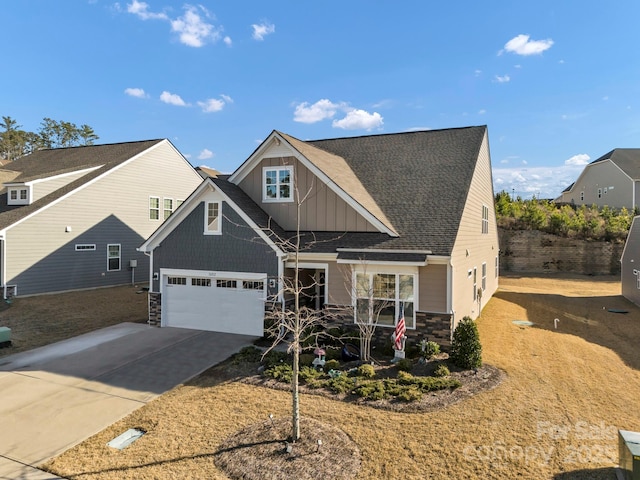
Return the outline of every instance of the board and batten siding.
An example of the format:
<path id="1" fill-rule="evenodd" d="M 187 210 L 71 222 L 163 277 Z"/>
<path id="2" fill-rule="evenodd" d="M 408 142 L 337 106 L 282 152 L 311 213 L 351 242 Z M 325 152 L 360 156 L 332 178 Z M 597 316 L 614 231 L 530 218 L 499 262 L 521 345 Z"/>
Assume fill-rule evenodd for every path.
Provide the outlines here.
<path id="1" fill-rule="evenodd" d="M 489 149 L 487 133 L 486 132 L 479 151 L 478 158 L 470 186 L 451 257 L 452 269 L 452 307 L 455 323 L 465 316 L 469 316 L 473 319 L 478 317 L 481 309 L 491 297 L 498 287 L 498 280 L 495 269 L 495 259 L 499 254 L 499 244 L 496 221 Z M 482 263 L 486 263 L 487 269 L 487 281 L 486 288 L 483 293 L 481 305 L 474 299 L 473 276 L 473 269 L 477 268 L 477 288 L 481 286 L 482 270 Z M 488 207 L 488 234 L 482 234 L 482 214 L 483 206 Z"/>
<path id="2" fill-rule="evenodd" d="M 22 295 L 124 284 L 131 282 L 132 276 L 128 261 L 136 259 L 135 281 L 148 282 L 148 257 L 135 250 L 160 225 L 161 220 L 149 220 L 149 196 L 185 199 L 203 180 L 186 160 L 167 142 L 162 142 L 136 158 L 54 204 L 7 230 L 6 239 L 6 283 L 18 285 L 18 294 Z M 107 244 L 121 244 L 121 267 L 119 271 L 107 271 Z M 96 244 L 96 251 L 75 251 L 75 244 Z"/>
<path id="3" fill-rule="evenodd" d="M 289 156 L 263 158 L 259 164 L 241 181 L 239 186 L 269 215 L 285 230 L 296 230 L 296 202 L 263 202 L 263 167 L 293 165 L 294 169 L 294 181 L 301 196 L 306 196 L 307 192 L 311 192 L 301 206 L 301 222 L 300 229 L 304 231 L 329 231 L 344 232 L 348 231 L 369 232 L 377 232 L 378 230 L 341 198 L 299 161 L 295 157 Z"/>
<path id="4" fill-rule="evenodd" d="M 633 181 L 616 165 L 610 160 L 606 160 L 593 164 L 587 165 L 570 192 L 562 193 L 562 201 L 578 205 L 594 205 L 602 206 L 606 205 L 618 208 L 625 207 L 629 209 L 633 208 Z M 584 192 L 584 199 L 581 201 L 581 192 Z"/>
<path id="5" fill-rule="evenodd" d="M 273 280 L 278 277 L 278 258 L 274 250 L 262 240 L 226 202 L 222 202 L 222 235 L 204 235 L 205 205 L 207 201 L 219 201 L 214 192 L 210 192 L 189 214 L 182 222 L 174 228 L 153 252 L 153 272 L 159 274 L 161 268 L 192 270 L 263 273 Z M 160 291 L 159 280 L 154 280 L 152 288 L 155 292 Z M 273 295 L 277 293 L 277 287 L 269 287 L 268 294 Z"/>
<path id="6" fill-rule="evenodd" d="M 59 189 L 69 184 L 87 174 L 90 170 L 85 169 L 85 170 L 68 174 L 54 176 L 41 180 L 36 181 L 32 183 L 32 203 Z"/>
<path id="7" fill-rule="evenodd" d="M 419 305 L 418 310 L 423 312 L 438 313 L 448 313 L 447 302 L 447 264 L 428 264 L 427 266 L 419 267 L 419 276 L 418 280 L 419 296 Z"/>
<path id="8" fill-rule="evenodd" d="M 640 307 L 640 216 L 636 216 L 633 220 L 625 245 L 621 260 L 621 288 L 623 296 Z"/>

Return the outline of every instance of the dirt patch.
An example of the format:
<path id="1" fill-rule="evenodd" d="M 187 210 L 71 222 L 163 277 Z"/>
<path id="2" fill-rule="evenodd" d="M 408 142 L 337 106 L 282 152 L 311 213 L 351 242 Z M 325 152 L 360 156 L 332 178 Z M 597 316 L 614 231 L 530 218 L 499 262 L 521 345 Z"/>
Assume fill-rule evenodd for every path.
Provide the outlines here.
<path id="1" fill-rule="evenodd" d="M 11 327 L 12 346 L 0 349 L 0 357 L 36 348 L 102 328 L 124 322 L 138 322 L 142 323 L 147 321 L 147 294 L 138 286 L 119 286 L 114 287 L 54 294 L 14 298 L 11 304 L 2 304 L 0 312 L 0 326 Z"/>

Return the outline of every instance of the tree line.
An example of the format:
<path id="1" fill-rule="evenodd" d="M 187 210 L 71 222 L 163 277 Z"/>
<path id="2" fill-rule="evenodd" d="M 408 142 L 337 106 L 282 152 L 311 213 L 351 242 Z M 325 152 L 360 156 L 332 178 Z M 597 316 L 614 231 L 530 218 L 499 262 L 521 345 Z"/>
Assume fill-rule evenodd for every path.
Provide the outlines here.
<path id="1" fill-rule="evenodd" d="M 535 199 L 524 200 L 520 197 L 512 198 L 507 192 L 503 191 L 496 194 L 495 203 L 497 222 L 498 226 L 505 229 L 520 230 L 538 230 L 565 237 L 620 242 L 625 240 L 631 225 L 634 215 L 640 214 L 637 208 L 631 211 L 625 208 L 616 209 L 607 206 L 601 207 L 594 205 L 588 206 L 584 205 L 558 204 L 552 201 Z"/>
<path id="2" fill-rule="evenodd" d="M 72 122 L 58 121 L 45 117 L 41 123 L 37 132 L 25 131 L 11 116 L 3 116 L 0 125 L 0 159 L 7 161 L 12 161 L 38 150 L 45 149 L 92 145 L 99 137 L 90 126 L 85 124 L 78 126 Z"/>

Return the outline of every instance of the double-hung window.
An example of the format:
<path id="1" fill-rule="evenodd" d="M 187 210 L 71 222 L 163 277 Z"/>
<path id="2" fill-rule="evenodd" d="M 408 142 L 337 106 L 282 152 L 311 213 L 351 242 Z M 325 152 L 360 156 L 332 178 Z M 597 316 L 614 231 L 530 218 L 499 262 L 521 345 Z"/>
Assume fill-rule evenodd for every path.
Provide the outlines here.
<path id="1" fill-rule="evenodd" d="M 163 206 L 164 220 L 166 220 L 173 212 L 173 199 L 169 198 L 164 198 L 163 201 Z"/>
<path id="2" fill-rule="evenodd" d="M 121 267 L 120 268 L 121 260 L 121 244 L 107 244 L 107 271 L 119 271 Z"/>
<path id="3" fill-rule="evenodd" d="M 205 212 L 205 234 L 221 234 L 221 206 L 220 202 L 207 202 Z"/>
<path id="4" fill-rule="evenodd" d="M 481 286 L 483 293 L 486 289 L 487 273 L 487 265 L 486 263 L 482 263 L 482 268 L 481 272 L 482 272 L 481 282 Z"/>
<path id="5" fill-rule="evenodd" d="M 263 201 L 280 201 L 287 202 L 293 200 L 293 166 L 281 166 L 277 167 L 263 167 Z"/>
<path id="6" fill-rule="evenodd" d="M 414 274 L 378 273 L 355 272 L 355 322 L 360 323 L 372 323 L 383 326 L 393 327 L 402 311 L 404 313 L 406 328 L 415 328 L 415 291 L 416 285 Z"/>
<path id="7" fill-rule="evenodd" d="M 160 201 L 159 197 L 149 197 L 149 219 L 152 220 L 159 220 L 160 218 Z"/>
<path id="8" fill-rule="evenodd" d="M 481 233 L 484 234 L 488 234 L 489 232 L 489 207 L 483 204 L 482 209 L 482 228 Z"/>

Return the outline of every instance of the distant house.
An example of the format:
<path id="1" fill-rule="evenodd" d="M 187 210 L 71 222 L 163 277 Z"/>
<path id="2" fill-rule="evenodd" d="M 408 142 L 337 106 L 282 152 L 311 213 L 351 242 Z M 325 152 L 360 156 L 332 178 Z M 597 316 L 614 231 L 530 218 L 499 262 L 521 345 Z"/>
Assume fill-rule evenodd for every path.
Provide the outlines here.
<path id="1" fill-rule="evenodd" d="M 136 249 L 203 180 L 168 140 L 150 140 L 146 141 L 41 150 L 7 164 L 0 169 L 0 179 L 4 187 L 0 197 L 0 278 L 4 296 L 25 295 L 125 284 L 134 281 L 148 281 L 148 258 Z"/>
<path id="2" fill-rule="evenodd" d="M 575 182 L 565 189 L 555 202 L 568 203 L 579 205 L 587 205 L 608 206 L 616 208 L 626 207 L 629 211 L 640 205 L 640 148 L 617 148 L 588 164 Z"/>
<path id="3" fill-rule="evenodd" d="M 640 216 L 636 216 L 633 220 L 624 248 L 621 260 L 621 275 L 622 295 L 629 300 L 640 306 Z"/>
<path id="4" fill-rule="evenodd" d="M 257 335 L 263 335 L 265 303 L 272 299 L 283 304 L 282 279 L 293 274 L 293 251 L 283 240 L 296 239 L 296 191 L 307 197 L 301 206 L 300 224 L 302 248 L 299 255 L 300 279 L 309 289 L 305 299 L 311 308 L 354 306 L 355 315 L 361 315 L 369 299 L 345 285 L 365 283 L 374 289 L 376 302 L 386 305 L 379 321 L 380 329 L 390 335 L 402 307 L 410 337 L 431 339 L 447 345 L 455 326 L 464 316 L 477 317 L 498 286 L 498 245 L 487 130 L 485 126 L 311 141 L 303 141 L 274 130 L 231 176 L 216 175 L 206 178 L 178 210 L 139 249 L 151 256 L 150 320 L 151 324 Z"/>

